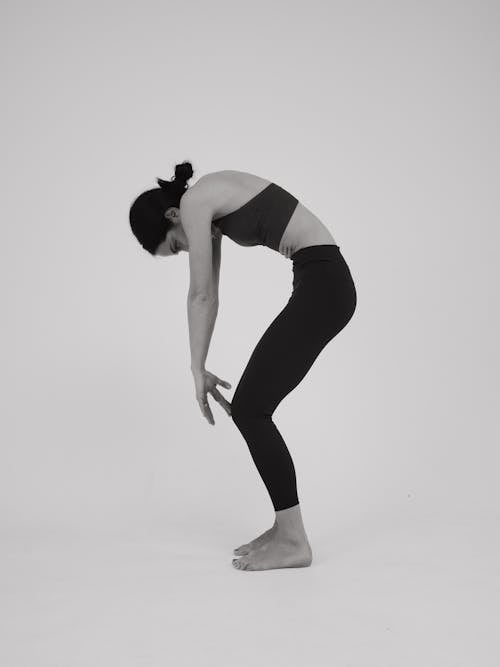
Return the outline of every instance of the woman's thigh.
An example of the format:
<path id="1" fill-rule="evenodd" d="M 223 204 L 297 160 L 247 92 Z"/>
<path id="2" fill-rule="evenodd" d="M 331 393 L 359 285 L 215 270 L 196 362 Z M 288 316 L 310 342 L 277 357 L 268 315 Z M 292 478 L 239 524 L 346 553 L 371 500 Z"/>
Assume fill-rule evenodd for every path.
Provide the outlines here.
<path id="1" fill-rule="evenodd" d="M 352 298 L 313 279 L 309 281 L 303 281 L 300 287 L 294 291 L 286 306 L 271 323 L 262 336 L 253 351 L 237 386 L 232 401 L 232 411 L 249 415 L 262 413 L 271 415 L 283 398 L 297 386 L 307 373 L 323 348 L 347 323 L 352 315 L 353 307 Z"/>

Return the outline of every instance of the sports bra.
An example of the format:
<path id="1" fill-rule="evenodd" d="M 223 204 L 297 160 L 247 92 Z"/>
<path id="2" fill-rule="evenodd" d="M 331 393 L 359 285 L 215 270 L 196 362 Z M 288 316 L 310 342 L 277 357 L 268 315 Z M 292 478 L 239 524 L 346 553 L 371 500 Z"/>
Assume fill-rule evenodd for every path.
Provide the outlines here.
<path id="1" fill-rule="evenodd" d="M 274 250 L 278 251 L 281 239 L 289 221 L 298 203 L 298 199 L 272 181 L 265 188 L 235 211 L 216 219 L 212 220 L 212 224 L 218 227 L 223 235 L 227 236 L 239 245 L 246 246 L 264 245 Z"/>

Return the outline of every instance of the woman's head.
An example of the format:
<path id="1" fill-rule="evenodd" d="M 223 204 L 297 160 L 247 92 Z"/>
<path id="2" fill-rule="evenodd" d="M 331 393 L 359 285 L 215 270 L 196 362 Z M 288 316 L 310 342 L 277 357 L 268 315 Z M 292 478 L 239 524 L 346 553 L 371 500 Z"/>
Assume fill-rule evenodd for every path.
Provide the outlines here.
<path id="1" fill-rule="evenodd" d="M 188 188 L 187 182 L 193 175 L 191 162 L 185 161 L 175 166 L 175 177 L 169 181 L 165 181 L 159 178 L 156 179 L 160 187 L 145 191 L 139 195 L 131 205 L 129 213 L 129 220 L 132 231 L 142 247 L 152 255 L 166 255 L 175 254 L 180 250 L 187 250 L 187 239 L 181 224 L 179 208 L 181 197 Z"/>

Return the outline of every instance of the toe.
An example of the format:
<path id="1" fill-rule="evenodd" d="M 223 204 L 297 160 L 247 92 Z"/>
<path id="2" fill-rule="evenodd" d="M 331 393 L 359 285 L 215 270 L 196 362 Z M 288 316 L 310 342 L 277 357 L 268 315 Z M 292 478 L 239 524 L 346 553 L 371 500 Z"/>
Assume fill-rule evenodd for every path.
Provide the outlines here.
<path id="1" fill-rule="evenodd" d="M 238 556 L 240 556 L 245 555 L 249 553 L 249 550 L 247 546 L 245 545 L 246 546 L 242 546 L 234 550 L 234 554 Z"/>
<path id="2" fill-rule="evenodd" d="M 239 569 L 239 565 L 240 561 L 239 559 L 233 559 L 232 562 L 233 566 L 237 569 Z"/>
<path id="3" fill-rule="evenodd" d="M 249 563 L 249 559 L 245 557 L 243 557 L 239 559 L 239 569 L 243 569 L 242 570 L 246 569 Z"/>

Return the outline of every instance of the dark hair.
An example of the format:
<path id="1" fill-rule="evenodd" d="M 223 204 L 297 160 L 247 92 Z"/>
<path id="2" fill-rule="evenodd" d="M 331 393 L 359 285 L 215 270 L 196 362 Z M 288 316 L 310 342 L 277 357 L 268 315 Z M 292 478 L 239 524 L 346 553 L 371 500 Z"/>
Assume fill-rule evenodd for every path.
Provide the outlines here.
<path id="1" fill-rule="evenodd" d="M 133 233 L 143 248 L 153 255 L 161 242 L 165 240 L 168 230 L 172 227 L 172 223 L 163 216 L 168 207 L 179 207 L 181 197 L 188 188 L 187 182 L 193 175 L 191 162 L 185 161 L 175 166 L 175 175 L 169 182 L 158 178 L 156 180 L 160 187 L 144 191 L 135 199 L 130 208 L 129 215 L 129 221 Z"/>

